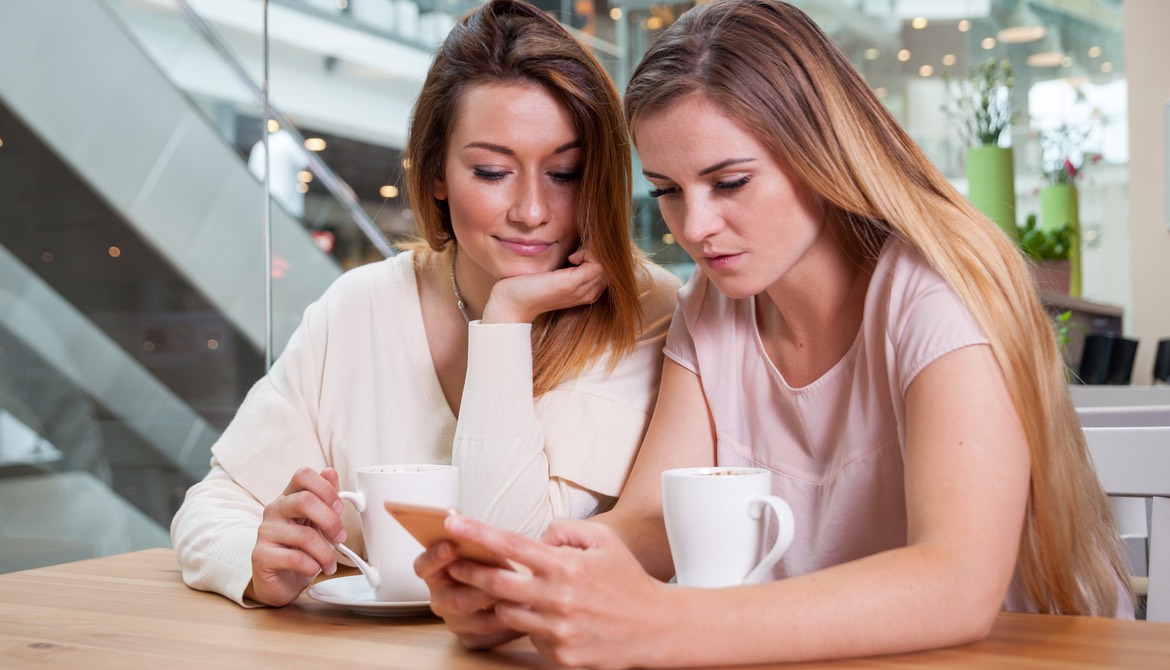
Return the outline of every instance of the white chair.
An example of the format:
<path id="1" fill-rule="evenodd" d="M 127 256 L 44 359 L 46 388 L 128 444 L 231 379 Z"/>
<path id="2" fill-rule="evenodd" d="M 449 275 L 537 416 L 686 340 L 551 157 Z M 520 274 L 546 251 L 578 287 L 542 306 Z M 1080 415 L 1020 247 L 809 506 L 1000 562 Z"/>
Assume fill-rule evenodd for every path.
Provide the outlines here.
<path id="1" fill-rule="evenodd" d="M 1089 407 L 1170 405 L 1170 385 L 1148 386 L 1110 385 L 1069 385 L 1069 392 L 1074 404 L 1078 409 Z"/>
<path id="2" fill-rule="evenodd" d="M 1148 576 L 1146 618 L 1152 621 L 1170 622 L 1170 426 L 1156 427 L 1113 427 L 1085 428 L 1084 432 L 1095 469 L 1105 492 L 1112 496 L 1147 498 L 1150 509 L 1148 529 Z"/>
<path id="3" fill-rule="evenodd" d="M 1082 427 L 1128 427 L 1151 426 L 1170 426 L 1170 403 L 1159 405 L 1105 406 L 1083 407 L 1076 408 Z"/>

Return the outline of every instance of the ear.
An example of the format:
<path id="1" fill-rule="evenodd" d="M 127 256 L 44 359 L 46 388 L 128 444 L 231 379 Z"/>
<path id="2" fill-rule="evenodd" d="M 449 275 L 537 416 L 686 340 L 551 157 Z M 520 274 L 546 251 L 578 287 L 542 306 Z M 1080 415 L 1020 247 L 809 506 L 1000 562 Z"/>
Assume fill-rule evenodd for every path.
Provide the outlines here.
<path id="1" fill-rule="evenodd" d="M 438 200 L 446 200 L 448 196 L 447 190 L 445 182 L 442 178 L 435 178 L 433 186 L 433 197 Z"/>

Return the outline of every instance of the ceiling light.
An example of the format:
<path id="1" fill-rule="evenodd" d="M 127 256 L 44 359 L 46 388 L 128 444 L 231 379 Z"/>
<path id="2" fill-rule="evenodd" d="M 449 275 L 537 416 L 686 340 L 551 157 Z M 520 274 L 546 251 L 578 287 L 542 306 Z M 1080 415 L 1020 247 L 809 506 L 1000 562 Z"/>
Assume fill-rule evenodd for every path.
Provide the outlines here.
<path id="1" fill-rule="evenodd" d="M 958 21 L 957 28 L 959 32 L 968 32 L 970 28 L 970 21 L 966 19 Z"/>
<path id="2" fill-rule="evenodd" d="M 1066 68 L 1071 66 L 1073 61 L 1071 57 L 1066 55 L 1061 61 L 1061 66 Z"/>
<path id="3" fill-rule="evenodd" d="M 919 75 L 923 77 L 930 77 L 933 73 L 933 67 L 930 65 L 924 65 L 919 68 Z"/>
<path id="4" fill-rule="evenodd" d="M 1091 58 L 1099 58 L 1102 54 L 1102 47 L 1095 45 L 1088 48 L 1087 55 Z"/>
<path id="5" fill-rule="evenodd" d="M 313 179 L 313 175 L 310 171 L 306 170 L 302 170 L 297 173 L 297 178 L 299 182 L 304 183 L 310 183 Z"/>
<path id="6" fill-rule="evenodd" d="M 981 42 L 981 47 L 985 50 L 990 50 L 994 48 L 997 43 L 995 39 L 991 37 L 986 37 Z"/>
<path id="7" fill-rule="evenodd" d="M 928 24 L 928 21 L 926 17 L 919 16 L 914 18 L 911 23 L 912 27 L 919 30 L 926 28 Z"/>
<path id="8" fill-rule="evenodd" d="M 867 48 L 864 52 L 864 56 L 865 60 L 872 61 L 878 59 L 880 55 L 880 51 L 878 49 L 870 47 L 872 48 Z"/>
<path id="9" fill-rule="evenodd" d="M 399 193 L 399 189 L 393 185 L 384 185 L 379 188 L 379 193 L 382 197 L 387 199 L 396 197 Z"/>
<path id="10" fill-rule="evenodd" d="M 1063 52 L 1052 51 L 1054 52 L 1042 52 L 1029 55 L 1025 61 L 1028 66 L 1040 68 L 1049 67 L 1056 67 L 1062 64 L 1066 56 Z"/>
<path id="11" fill-rule="evenodd" d="M 304 144 L 305 148 L 311 151 L 318 152 L 323 151 L 326 147 L 326 143 L 324 139 L 316 137 L 305 139 Z"/>
<path id="12" fill-rule="evenodd" d="M 1043 38 L 1046 33 L 1046 28 L 1039 25 L 1023 25 L 1009 27 L 1001 30 L 996 34 L 1000 42 L 1011 44 L 1017 44 L 1033 42 Z"/>
<path id="13" fill-rule="evenodd" d="M 905 49 L 901 49 L 897 55 L 897 59 L 902 62 L 906 62 L 910 60 L 911 56 L 910 50 Z"/>
<path id="14" fill-rule="evenodd" d="M 610 10 L 609 14 L 611 19 L 615 21 L 620 20 L 623 14 L 621 8 L 615 7 Z"/>
<path id="15" fill-rule="evenodd" d="M 1113 64 L 1108 61 L 1101 63 L 1100 70 L 1103 73 L 1111 73 L 1113 70 Z"/>
<path id="16" fill-rule="evenodd" d="M 270 119 L 267 124 L 267 128 L 269 133 L 273 133 L 277 132 L 280 128 L 279 122 L 274 119 Z"/>
<path id="17" fill-rule="evenodd" d="M 953 66 L 957 61 L 957 57 L 953 54 L 945 54 L 942 59 L 942 64 L 945 66 Z"/>

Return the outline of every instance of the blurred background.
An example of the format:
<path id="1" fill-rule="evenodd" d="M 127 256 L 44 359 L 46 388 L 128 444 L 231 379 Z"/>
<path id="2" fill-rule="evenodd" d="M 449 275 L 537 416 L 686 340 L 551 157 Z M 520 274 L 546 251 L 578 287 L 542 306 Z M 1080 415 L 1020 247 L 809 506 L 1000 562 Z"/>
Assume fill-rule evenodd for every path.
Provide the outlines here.
<path id="1" fill-rule="evenodd" d="M 209 449 L 265 366 L 266 345 L 277 355 L 308 304 L 343 271 L 394 254 L 392 243 L 415 231 L 403 181 L 402 150 L 409 115 L 434 49 L 473 0 L 269 0 L 267 27 L 261 0 L 74 0 L 0 3 L 0 458 L 0 572 L 168 544 L 167 528 L 186 488 L 208 471 Z M 1170 283 L 1166 209 L 1165 146 L 1169 4 L 1152 0 L 809 0 L 797 3 L 834 37 L 881 99 L 954 184 L 965 193 L 964 144 L 943 108 L 971 66 L 1007 58 L 1014 65 L 1013 124 L 1001 143 L 1013 147 L 1018 219 L 1036 211 L 1047 161 L 1045 137 L 1062 126 L 1078 128 L 1077 152 L 1097 157 L 1079 182 L 1085 298 L 1116 309 L 1127 332 L 1170 333 L 1163 292 Z M 621 88 L 648 43 L 694 3 L 654 3 L 643 0 L 537 0 L 596 53 Z M 684 278 L 694 266 L 670 236 L 638 176 L 631 230 L 642 249 Z M 266 333 L 262 86 L 266 48 L 269 62 L 272 224 L 271 255 L 271 336 Z"/>

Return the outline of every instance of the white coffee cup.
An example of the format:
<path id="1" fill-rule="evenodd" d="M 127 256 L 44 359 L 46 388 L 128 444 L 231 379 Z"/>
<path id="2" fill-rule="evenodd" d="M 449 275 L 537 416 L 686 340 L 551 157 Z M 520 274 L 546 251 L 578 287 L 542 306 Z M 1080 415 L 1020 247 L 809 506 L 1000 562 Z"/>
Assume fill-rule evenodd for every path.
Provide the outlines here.
<path id="1" fill-rule="evenodd" d="M 374 591 L 375 599 L 379 601 L 408 602 L 429 600 L 429 591 L 424 581 L 414 573 L 413 562 L 425 549 L 385 510 L 384 501 L 389 500 L 447 508 L 458 508 L 458 469 L 451 465 L 425 464 L 403 465 L 382 465 L 359 468 L 356 473 L 357 492 L 341 491 L 339 496 L 353 505 L 360 515 L 368 563 L 343 544 L 335 544 L 336 548 L 356 565 Z"/>
<path id="2" fill-rule="evenodd" d="M 735 467 L 700 467 L 665 470 L 662 474 L 663 509 L 666 529 L 678 583 L 685 586 L 720 587 L 761 582 L 791 544 L 794 532 L 794 518 L 790 507 L 784 500 L 771 494 L 771 472 L 761 468 Z M 764 546 L 768 527 L 765 509 L 772 509 L 778 526 L 778 535 L 774 544 L 765 551 Z"/>

